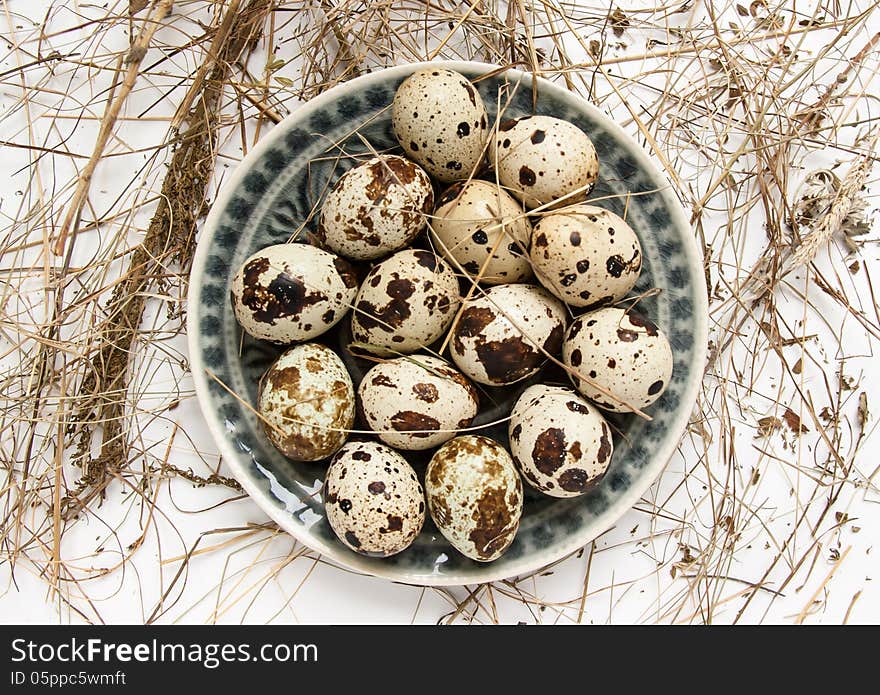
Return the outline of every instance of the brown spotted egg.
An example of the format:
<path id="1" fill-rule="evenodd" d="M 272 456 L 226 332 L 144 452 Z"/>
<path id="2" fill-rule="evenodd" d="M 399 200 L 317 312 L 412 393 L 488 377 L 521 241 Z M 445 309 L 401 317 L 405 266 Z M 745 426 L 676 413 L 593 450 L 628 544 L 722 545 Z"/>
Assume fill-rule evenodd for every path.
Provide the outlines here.
<path id="1" fill-rule="evenodd" d="M 361 349 L 377 354 L 410 353 L 428 346 L 442 336 L 454 317 L 460 302 L 458 280 L 452 269 L 433 252 L 413 249 L 399 252 L 374 266 L 363 282 L 355 302 L 355 309 L 352 315 L 352 334 L 355 341 L 364 345 Z"/>
<path id="2" fill-rule="evenodd" d="M 256 338 L 279 344 L 287 344 L 310 340 L 322 334 L 339 321 L 349 309 L 356 295 L 358 282 L 354 269 L 346 260 L 308 244 L 290 243 L 269 246 L 249 257 L 233 277 L 230 295 L 235 317 L 245 332 Z"/>
<path id="3" fill-rule="evenodd" d="M 444 183 L 468 178 L 480 162 L 490 132 L 486 109 L 476 88 L 461 74 L 441 67 L 419 70 L 409 76 L 397 89 L 392 105 L 392 123 L 395 136 L 408 157 L 421 165 L 434 177 Z"/>
<path id="4" fill-rule="evenodd" d="M 377 442 L 349 442 L 336 453 L 327 471 L 323 489 L 326 518 L 334 532 L 345 545 L 358 553 L 371 556 L 386 557 L 400 552 L 407 548 L 420 533 L 425 517 L 425 504 L 423 490 L 413 469 L 402 456 L 385 445 Z"/>
<path id="5" fill-rule="evenodd" d="M 611 430 L 600 412 L 570 388 L 541 385 L 534 385 L 524 391 L 513 407 L 509 424 L 510 447 L 513 459 L 525 479 L 536 489 L 554 497 L 575 497 L 589 491 L 601 480 L 609 466 L 613 450 Z"/>
<path id="6" fill-rule="evenodd" d="M 571 306 L 582 307 L 611 303 L 622 299 L 634 286 L 640 274 L 642 259 L 641 245 L 634 231 L 623 219 L 608 210 L 590 205 L 578 205 L 561 212 L 544 216 L 535 226 L 532 237 L 530 257 L 537 276 L 541 283 L 556 296 Z"/>
<path id="7" fill-rule="evenodd" d="M 308 343 L 288 349 L 272 364 L 261 379 L 258 398 L 258 409 L 266 434 L 273 445 L 289 458 L 296 461 L 316 461 L 331 455 L 345 442 L 355 419 L 355 394 L 351 379 L 340 357 L 328 347 L 315 343 Z"/>
<path id="8" fill-rule="evenodd" d="M 637 312 L 610 307 L 580 315 L 572 324 L 563 345 L 563 358 L 566 365 L 578 374 L 570 375 L 577 390 L 603 409 L 618 412 L 631 412 L 634 408 L 643 409 L 657 400 L 667 387 L 673 370 L 673 357 L 671 347 L 664 333 L 651 321 Z"/>
<path id="9" fill-rule="evenodd" d="M 469 558 L 483 562 L 494 560 L 501 556 L 514 540 L 522 513 L 523 491 L 520 477 L 509 454 L 497 441 L 481 436 L 466 435 L 450 440 L 433 455 L 427 467 L 425 489 L 430 515 L 443 535 L 456 549 Z"/>
<path id="10" fill-rule="evenodd" d="M 385 256 L 408 245 L 425 227 L 428 214 L 432 212 L 434 200 L 431 182 L 427 174 L 414 163 L 396 155 L 382 155 L 352 168 L 342 176 L 327 196 L 321 210 L 318 236 L 330 249 L 350 259 L 367 260 Z"/>
<path id="11" fill-rule="evenodd" d="M 504 385 L 520 381 L 535 373 L 550 355 L 558 354 L 565 330 L 566 312 L 562 304 L 543 288 L 526 284 L 512 284 L 488 288 L 482 295 L 468 301 L 453 329 L 450 352 L 454 362 L 467 376 L 480 383 L 490 385 Z"/>
<path id="12" fill-rule="evenodd" d="M 520 282 L 529 278 L 532 272 L 527 253 L 532 226 L 519 203 L 500 187 L 487 181 L 475 180 L 453 184 L 439 197 L 432 225 L 432 234 L 436 246 L 447 259 L 452 258 L 471 278 L 476 278 L 482 269 L 481 282 L 492 285 Z"/>
<path id="13" fill-rule="evenodd" d="M 368 371 L 361 382 L 358 393 L 361 410 L 368 426 L 378 433 L 379 439 L 392 446 L 406 450 L 422 450 L 437 446 L 452 438 L 458 430 L 467 427 L 478 412 L 479 399 L 476 389 L 464 376 L 441 359 L 423 355 L 416 355 L 411 357 L 403 357 L 377 364 Z"/>
<path id="14" fill-rule="evenodd" d="M 502 121 L 490 138 L 489 156 L 497 172 L 500 183 L 530 209 L 567 197 L 557 205 L 567 205 L 585 200 L 598 178 L 599 162 L 592 141 L 582 130 L 573 124 L 555 117 L 536 115 Z"/>

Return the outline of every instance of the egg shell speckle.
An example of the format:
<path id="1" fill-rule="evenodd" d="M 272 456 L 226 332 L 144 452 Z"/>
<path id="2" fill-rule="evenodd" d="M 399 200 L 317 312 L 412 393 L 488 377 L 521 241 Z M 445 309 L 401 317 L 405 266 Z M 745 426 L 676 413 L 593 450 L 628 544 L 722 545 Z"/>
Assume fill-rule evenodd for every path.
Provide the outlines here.
<path id="1" fill-rule="evenodd" d="M 565 330 L 566 312 L 562 304 L 543 288 L 526 284 L 511 284 L 488 288 L 483 295 L 467 302 L 453 330 L 450 353 L 456 365 L 470 378 L 480 383 L 490 385 L 505 385 L 524 379 L 535 373 L 546 359 L 545 352 L 554 355 L 558 354 Z"/>
<path id="2" fill-rule="evenodd" d="M 613 400 L 582 378 L 571 376 L 574 385 L 581 393 L 603 409 L 618 412 L 632 412 L 632 406 L 641 410 L 656 401 L 668 386 L 673 370 L 673 357 L 671 348 L 665 334 L 651 321 L 637 312 L 610 307 L 580 315 L 571 325 L 563 345 L 563 358 L 566 365 L 609 391 L 617 400 Z"/>
<path id="3" fill-rule="evenodd" d="M 346 260 L 308 244 L 289 243 L 270 246 L 250 256 L 242 265 L 233 278 L 230 293 L 235 317 L 245 332 L 256 338 L 279 344 L 287 344 L 311 340 L 325 332 L 339 321 L 351 306 L 357 291 L 358 283 L 354 269 Z"/>
<path id="4" fill-rule="evenodd" d="M 431 356 L 417 355 L 411 358 L 399 358 L 375 365 L 365 374 L 358 391 L 360 406 L 368 426 L 378 433 L 379 438 L 387 444 L 405 450 L 422 450 L 437 446 L 454 437 L 457 430 L 467 427 L 478 412 L 479 399 L 475 387 L 459 372 L 442 360 Z"/>
<path id="5" fill-rule="evenodd" d="M 590 205 L 578 205 L 561 212 L 544 216 L 535 226 L 532 236 L 530 257 L 539 281 L 556 296 L 571 306 L 580 307 L 595 306 L 620 300 L 633 288 L 640 274 L 642 259 L 641 245 L 634 231 L 623 219 L 608 210 Z"/>
<path id="6" fill-rule="evenodd" d="M 478 92 L 465 77 L 454 71 L 438 67 L 416 71 L 402 82 L 396 92 L 392 105 L 392 122 L 395 136 L 408 157 L 419 163 L 435 178 L 446 183 L 469 177 L 480 161 L 490 130 L 486 109 Z"/>
<path id="7" fill-rule="evenodd" d="M 349 548 L 363 555 L 386 557 L 405 550 L 420 533 L 425 517 L 425 505 L 423 489 L 413 469 L 402 456 L 385 445 L 375 442 L 349 442 L 338 451 L 328 468 L 323 490 L 326 517 L 336 535 Z"/>
<path id="8" fill-rule="evenodd" d="M 367 260 L 385 256 L 408 245 L 425 228 L 427 219 L 433 208 L 434 200 L 432 184 L 427 174 L 416 164 L 396 155 L 382 155 L 352 168 L 341 177 L 327 196 L 322 207 L 318 231 L 318 236 L 328 248 L 350 259 Z"/>
<path id="9" fill-rule="evenodd" d="M 524 478 L 536 489 L 554 497 L 576 497 L 589 491 L 601 480 L 610 465 L 613 447 L 611 430 L 600 412 L 570 388 L 535 384 L 524 391 L 513 407 L 509 424 L 511 454 Z"/>
<path id="10" fill-rule="evenodd" d="M 477 561 L 486 562 L 499 558 L 514 540 L 522 512 L 523 494 L 521 479 L 508 452 L 497 442 L 486 437 L 467 435 L 450 440 L 435 453 L 427 467 L 425 488 L 429 511 L 433 520 L 447 540 L 464 555 Z"/>
<path id="11" fill-rule="evenodd" d="M 503 189 L 491 183 L 477 179 L 453 184 L 439 197 L 432 225 L 432 232 L 436 246 L 446 258 L 453 258 L 471 278 L 476 278 L 485 264 L 480 281 L 490 285 L 520 282 L 531 277 L 532 271 L 527 254 L 532 227 L 519 203 Z"/>
<path id="12" fill-rule="evenodd" d="M 258 398 L 258 410 L 262 418 L 264 429 L 271 443 L 286 456 L 296 461 L 316 461 L 331 455 L 345 442 L 354 423 L 355 411 L 355 394 L 351 379 L 340 357 L 328 347 L 314 343 L 295 346 L 283 353 L 269 368 L 261 379 Z"/>
<path id="13" fill-rule="evenodd" d="M 460 302 L 458 280 L 451 268 L 434 253 L 423 250 L 404 250 L 375 265 L 363 282 L 355 302 L 355 310 L 352 315 L 352 333 L 355 341 L 372 345 L 371 351 L 377 354 L 410 353 L 428 346 L 442 336 L 454 317 Z"/>
<path id="14" fill-rule="evenodd" d="M 551 116 L 536 115 L 501 121 L 490 139 L 489 156 L 498 174 L 499 181 L 529 209 L 556 201 L 569 193 L 573 194 L 556 204 L 567 205 L 583 201 L 592 189 L 598 177 L 599 163 L 595 149 L 588 135 L 571 123 Z"/>

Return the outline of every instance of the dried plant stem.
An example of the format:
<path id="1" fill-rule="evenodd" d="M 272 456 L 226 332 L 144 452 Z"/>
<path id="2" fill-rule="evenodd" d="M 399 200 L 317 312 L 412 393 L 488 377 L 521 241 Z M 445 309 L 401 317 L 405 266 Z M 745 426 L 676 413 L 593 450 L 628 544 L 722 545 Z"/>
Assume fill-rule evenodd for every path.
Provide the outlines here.
<path id="1" fill-rule="evenodd" d="M 75 419 L 79 441 L 78 458 L 85 461 L 81 487 L 90 491 L 81 499 L 76 493 L 65 500 L 68 514 L 76 514 L 95 495 L 101 493 L 108 479 L 107 469 L 121 466 L 127 459 L 127 444 L 123 428 L 124 400 L 115 395 L 125 390 L 131 347 L 137 337 L 147 297 L 147 288 L 161 275 L 164 264 L 175 258 L 182 268 L 187 268 L 193 251 L 196 219 L 201 215 L 216 149 L 217 107 L 227 71 L 245 49 L 255 43 L 271 5 L 271 0 L 250 0 L 241 11 L 229 9 L 221 26 L 230 18 L 225 38 L 207 60 L 214 65 L 208 78 L 200 83 L 200 98 L 185 119 L 188 126 L 181 136 L 163 183 L 158 208 L 149 225 L 143 243 L 135 249 L 128 263 L 128 270 L 117 285 L 106 308 L 107 320 L 101 331 L 102 341 L 91 361 L 93 366 L 79 390 L 83 396 L 97 395 L 93 400 L 86 400 L 80 407 Z M 102 423 L 100 452 L 96 458 L 88 456 L 95 423 Z"/>
<path id="2" fill-rule="evenodd" d="M 852 548 L 850 545 L 843 552 L 829 571 L 825 578 L 812 594 L 795 620 L 795 624 L 802 624 L 804 620 L 814 605 L 819 594 L 823 591 L 834 575 L 843 563 Z"/>
<path id="3" fill-rule="evenodd" d="M 224 57 L 229 58 L 223 52 L 223 47 L 228 39 L 235 23 L 241 0 L 232 0 L 226 11 L 213 39 L 206 58 L 199 67 L 191 85 L 177 109 L 171 123 L 171 129 L 176 132 L 190 113 L 192 104 L 195 99 L 202 91 L 204 81 L 209 71 L 217 65 L 217 61 Z"/>
<path id="4" fill-rule="evenodd" d="M 823 110 L 827 107 L 837 90 L 848 81 L 852 71 L 862 65 L 880 41 L 880 32 L 876 32 L 856 55 L 846 65 L 816 102 L 798 116 L 799 120 L 806 125 L 815 126 L 821 122 Z"/>
<path id="5" fill-rule="evenodd" d="M 841 231 L 842 222 L 849 215 L 857 197 L 862 193 L 874 163 L 874 157 L 867 155 L 856 158 L 845 176 L 828 213 L 823 216 L 812 232 L 803 239 L 792 255 L 787 272 L 800 268 L 813 260 L 820 249 L 824 248 L 833 237 Z M 880 131 L 868 140 L 868 151 L 873 152 L 880 136 Z"/>
<path id="6" fill-rule="evenodd" d="M 94 149 L 78 180 L 76 188 L 53 248 L 55 254 L 61 256 L 64 252 L 67 237 L 75 225 L 88 195 L 91 180 L 95 170 L 103 155 L 106 145 L 109 140 L 121 109 L 135 85 L 142 60 L 146 56 L 148 48 L 153 37 L 173 5 L 173 0 L 159 0 L 138 37 L 132 44 L 124 61 L 128 65 L 118 94 L 110 106 L 102 121 Z"/>

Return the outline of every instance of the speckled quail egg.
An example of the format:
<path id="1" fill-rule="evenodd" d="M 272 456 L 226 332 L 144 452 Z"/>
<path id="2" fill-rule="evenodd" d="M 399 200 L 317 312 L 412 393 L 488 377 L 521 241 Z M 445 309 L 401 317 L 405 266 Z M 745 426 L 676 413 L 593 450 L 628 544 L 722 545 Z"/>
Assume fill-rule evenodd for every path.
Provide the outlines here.
<path id="1" fill-rule="evenodd" d="M 385 256 L 408 245 L 425 227 L 434 202 L 433 189 L 428 175 L 416 164 L 396 155 L 382 155 L 356 166 L 344 174 L 328 194 L 322 206 L 317 236 L 333 251 L 353 260 L 368 260 Z"/>
<path id="2" fill-rule="evenodd" d="M 490 131 L 486 109 L 476 88 L 461 74 L 441 67 L 419 70 L 409 76 L 397 89 L 392 105 L 392 123 L 395 136 L 408 157 L 419 163 L 434 177 L 445 183 L 468 178 L 480 162 Z"/>
<path id="3" fill-rule="evenodd" d="M 244 330 L 253 337 L 279 344 L 287 344 L 310 340 L 320 335 L 338 322 L 351 306 L 357 291 L 357 278 L 353 268 L 346 260 L 308 244 L 290 243 L 269 246 L 249 257 L 233 277 L 231 289 L 231 301 L 236 318 Z"/>
<path id="4" fill-rule="evenodd" d="M 433 252 L 409 249 L 395 254 L 374 266 L 363 282 L 355 302 L 355 310 L 352 315 L 352 334 L 355 341 L 370 346 L 361 348 L 374 354 L 411 353 L 429 345 L 442 336 L 454 317 L 460 302 L 458 280 L 452 269 Z"/>
<path id="5" fill-rule="evenodd" d="M 494 560 L 501 556 L 514 540 L 522 513 L 523 495 L 521 479 L 508 452 L 497 441 L 481 436 L 466 435 L 450 440 L 433 455 L 427 467 L 425 487 L 429 513 L 443 535 L 456 549 L 469 558 L 483 562 Z"/>
<path id="6" fill-rule="evenodd" d="M 365 374 L 358 391 L 360 408 L 369 427 L 378 433 L 379 439 L 392 446 L 406 450 L 422 450 L 437 446 L 454 437 L 457 430 L 467 427 L 478 412 L 479 399 L 476 389 L 462 374 L 441 359 L 423 355 L 417 355 L 410 357 L 402 357 L 375 365 Z"/>
<path id="7" fill-rule="evenodd" d="M 529 209 L 561 199 L 568 194 L 572 194 L 555 205 L 567 205 L 584 200 L 598 179 L 599 165 L 597 154 L 591 140 L 580 128 L 569 122 L 550 116 L 535 115 L 502 121 L 491 135 L 489 155 L 502 184 Z"/>
<path id="8" fill-rule="evenodd" d="M 447 258 L 453 259 L 474 279 L 485 265 L 480 281 L 490 285 L 513 283 L 528 279 L 532 274 L 527 252 L 530 237 L 531 225 L 522 208 L 506 191 L 492 183 L 476 179 L 454 184 L 439 197 L 432 224 L 432 235 L 437 249 Z"/>
<path id="9" fill-rule="evenodd" d="M 453 329 L 450 352 L 454 362 L 467 376 L 480 383 L 490 385 L 502 385 L 514 383 L 535 373 L 545 361 L 547 353 L 554 355 L 559 351 L 565 330 L 566 312 L 562 304 L 543 288 L 526 284 L 511 284 L 488 288 L 482 295 L 468 301 Z"/>
<path id="10" fill-rule="evenodd" d="M 327 471 L 323 491 L 326 515 L 331 528 L 344 544 L 358 553 L 371 556 L 386 557 L 400 552 L 407 548 L 420 533 L 425 517 L 425 504 L 423 490 L 413 469 L 401 455 L 380 442 L 348 442 L 335 455 Z"/>
<path id="11" fill-rule="evenodd" d="M 355 418 L 355 394 L 351 379 L 340 357 L 328 347 L 315 343 L 308 343 L 288 349 L 271 365 L 261 379 L 258 398 L 258 411 L 268 438 L 285 456 L 296 461 L 316 461 L 333 454 L 346 440 Z"/>
<path id="12" fill-rule="evenodd" d="M 581 378 L 572 376 L 572 381 L 581 393 L 603 409 L 618 412 L 630 412 L 635 408 L 641 410 L 657 400 L 667 387 L 673 370 L 673 356 L 667 337 L 653 322 L 637 312 L 610 307 L 580 315 L 572 324 L 563 344 L 563 358 L 566 365 L 577 372 Z M 602 392 L 596 385 L 605 389 L 608 394 Z M 587 377 L 594 383 L 586 382 Z"/>
<path id="13" fill-rule="evenodd" d="M 623 219 L 608 210 L 590 205 L 578 205 L 564 211 L 544 216 L 535 226 L 532 236 L 530 256 L 536 274 L 541 283 L 556 296 L 571 306 L 582 307 L 620 301 L 632 288 L 640 275 L 642 259 L 641 245 L 634 231 Z"/>
<path id="14" fill-rule="evenodd" d="M 599 411 L 570 388 L 535 384 L 524 391 L 513 407 L 509 424 L 510 447 L 513 459 L 525 479 L 536 489 L 554 497 L 574 497 L 589 491 L 601 480 L 610 464 L 613 446 L 610 428 Z"/>

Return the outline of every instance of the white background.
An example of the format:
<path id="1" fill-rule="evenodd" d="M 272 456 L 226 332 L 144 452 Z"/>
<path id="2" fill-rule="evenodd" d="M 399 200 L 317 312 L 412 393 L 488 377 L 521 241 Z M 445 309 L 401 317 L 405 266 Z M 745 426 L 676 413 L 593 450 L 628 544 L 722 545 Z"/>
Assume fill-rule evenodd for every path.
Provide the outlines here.
<path id="1" fill-rule="evenodd" d="M 787 545 L 788 531 L 805 508 L 802 495 L 823 455 L 815 422 L 800 441 L 784 428 L 764 440 L 754 439 L 757 419 L 775 413 L 771 402 L 780 400 L 802 414 L 804 405 L 775 379 L 773 357 L 758 363 L 761 387 L 741 395 L 741 409 L 731 416 L 738 432 L 727 441 L 711 420 L 703 424 L 717 436 L 710 445 L 689 434 L 659 481 L 606 535 L 540 576 L 483 587 L 428 589 L 398 585 L 340 570 L 267 525 L 267 516 L 248 499 L 220 486 L 198 488 L 176 477 L 158 484 L 154 516 L 121 485 L 111 485 L 103 503 L 66 528 L 61 554 L 82 581 L 54 594 L 40 577 L 38 554 L 0 564 L 0 619 L 4 622 L 176 622 L 431 623 L 453 619 L 457 622 L 730 622 L 743 610 L 742 622 L 873 623 L 880 617 L 880 579 L 874 546 L 880 532 L 880 510 L 873 442 L 867 438 L 853 464 L 857 469 L 815 537 L 806 524 Z M 854 423 L 858 393 L 866 392 L 873 411 L 880 372 L 866 331 L 800 274 L 791 284 L 810 295 L 820 310 L 807 311 L 792 288 L 782 290 L 776 300 L 798 334 L 819 334 L 819 340 L 788 348 L 784 358 L 792 363 L 803 356 L 803 391 L 820 398 L 826 378 L 837 379 L 842 353 L 822 336 L 841 334 L 849 356 L 843 368 L 855 384 L 844 410 Z M 218 466 L 216 448 L 204 426 L 187 377 L 179 381 L 164 363 L 143 388 L 139 405 L 143 412 L 164 412 L 150 428 L 146 447 L 180 467 L 206 476 Z M 721 565 L 702 570 L 713 582 L 692 579 L 695 562 L 719 542 L 711 490 L 740 485 L 754 519 L 737 518 L 737 551 Z M 138 121 L 132 117 L 154 101 L 161 87 L 145 79 L 125 108 L 109 150 L 121 153 L 162 140 L 168 122 Z M 878 263 L 877 243 L 867 243 L 860 255 L 866 275 L 850 276 L 845 268 L 854 259 L 838 241 L 818 258 L 817 266 L 848 285 L 868 318 L 876 316 L 864 278 Z M 28 152 L 6 148 L 0 166 L 3 224 L 14 219 L 31 180 Z M 90 198 L 94 209 L 106 211 L 147 156 L 139 155 L 104 161 L 97 170 Z M 23 40 L 43 18 L 47 2 L 13 2 L 4 21 L 7 39 Z M 237 132 L 227 133 L 218 174 L 219 182 L 243 154 Z M 735 381 L 735 365 L 746 363 L 738 352 L 707 378 L 707 401 L 722 380 Z M 96 120 L 71 129 L 70 150 L 91 153 Z M 22 281 L 18 300 L 31 303 L 39 323 L 40 277 Z M 2 139 L 21 143 L 27 134 L 18 116 L 4 120 Z M 50 164 L 43 159 L 43 177 L 65 182 L 71 171 L 67 159 Z M 8 80 L 1 97 L 4 115 L 19 107 L 21 95 Z M 755 257 L 762 249 L 760 235 L 745 240 L 743 255 Z M 174 91 L 152 113 L 170 115 L 176 106 Z M 109 238 L 109 232 L 90 235 L 81 253 Z M 32 104 L 35 114 L 58 108 L 58 100 Z M 178 389 L 183 397 L 174 411 L 161 410 Z M 78 81 L 69 90 L 96 90 L 97 74 L 91 83 Z M 59 36 L 42 48 L 63 47 L 69 36 Z M 16 66 L 13 53 L 4 53 L 3 70 Z M 844 157 L 833 151 L 822 165 L 832 166 Z M 119 34 L 107 51 L 124 46 L 127 38 Z M 170 342 L 173 350 L 185 351 L 183 338 Z M 865 429 L 869 438 L 875 429 L 873 412 Z M 64 476 L 74 482 L 78 473 L 68 465 Z M 121 550 L 134 542 L 141 543 L 133 554 Z M 125 555 L 132 559 L 104 576 Z M 139 224 L 143 227 L 152 208 L 146 206 Z M 255 126 L 252 118 L 246 130 L 251 143 Z M 169 43 L 182 40 L 169 31 L 164 36 Z M 3 353 L 14 341 L 6 334 Z M 58 22 L 72 24 L 71 18 L 59 15 Z"/>

